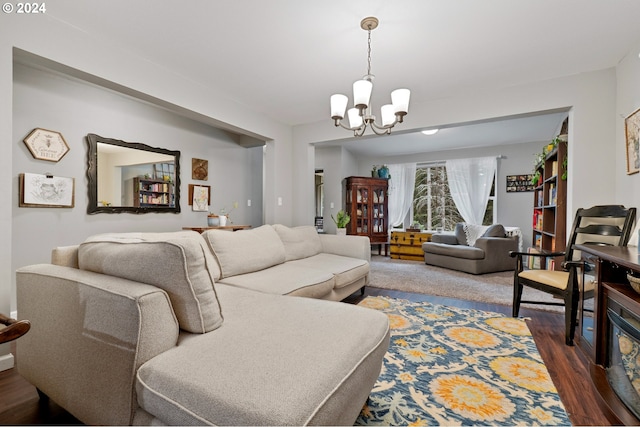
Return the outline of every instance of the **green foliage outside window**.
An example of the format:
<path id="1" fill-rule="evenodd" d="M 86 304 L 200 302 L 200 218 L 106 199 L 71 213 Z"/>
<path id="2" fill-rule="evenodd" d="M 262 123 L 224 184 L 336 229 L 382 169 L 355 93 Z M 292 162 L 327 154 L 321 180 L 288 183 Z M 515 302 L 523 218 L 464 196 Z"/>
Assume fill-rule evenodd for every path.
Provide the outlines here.
<path id="1" fill-rule="evenodd" d="M 413 215 L 413 222 L 423 225 L 425 229 L 436 230 L 442 227 L 443 230 L 450 231 L 454 229 L 456 223 L 464 221 L 457 209 L 449 190 L 446 173 L 446 169 L 444 165 L 420 167 L 416 169 L 416 178 L 414 190 Z M 484 226 L 493 224 L 493 209 L 494 201 L 490 199 L 485 214 L 483 221 Z M 493 185 L 491 194 L 495 195 L 495 179 Z"/>

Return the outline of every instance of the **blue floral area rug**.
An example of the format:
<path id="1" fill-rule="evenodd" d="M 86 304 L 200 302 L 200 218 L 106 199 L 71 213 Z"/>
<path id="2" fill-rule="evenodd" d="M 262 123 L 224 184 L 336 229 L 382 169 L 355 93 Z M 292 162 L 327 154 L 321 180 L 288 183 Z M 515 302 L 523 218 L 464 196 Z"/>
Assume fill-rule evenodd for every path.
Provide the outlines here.
<path id="1" fill-rule="evenodd" d="M 496 313 L 401 300 L 381 296 L 367 298 L 358 305 L 386 312 L 391 324 L 391 343 L 385 358 L 381 374 L 355 425 L 464 425 L 571 425 L 568 417 L 527 326 L 524 321 Z"/>

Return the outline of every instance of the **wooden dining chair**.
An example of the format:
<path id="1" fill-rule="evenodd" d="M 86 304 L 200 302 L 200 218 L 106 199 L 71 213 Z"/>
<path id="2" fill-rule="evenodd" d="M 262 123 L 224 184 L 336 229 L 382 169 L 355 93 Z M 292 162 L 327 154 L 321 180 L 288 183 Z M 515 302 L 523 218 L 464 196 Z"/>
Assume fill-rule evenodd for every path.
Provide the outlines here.
<path id="1" fill-rule="evenodd" d="M 575 244 L 589 244 L 626 246 L 629 240 L 636 216 L 636 208 L 626 208 L 620 205 L 603 205 L 586 208 L 581 208 L 577 210 L 570 236 L 565 251 L 561 252 L 540 251 L 540 253 L 510 252 L 511 256 L 516 258 L 516 265 L 514 275 L 514 286 L 512 316 L 518 317 L 521 303 L 565 306 L 565 341 L 567 345 L 573 345 L 574 334 L 577 321 L 577 311 L 580 294 L 577 267 L 583 266 L 580 260 L 580 251 L 574 249 Z M 525 269 L 524 256 L 551 258 L 563 256 L 562 270 L 532 269 Z M 533 288 L 553 295 L 563 302 L 547 302 L 522 300 L 522 294 L 525 286 Z M 593 284 L 584 290 L 585 293 L 593 293 Z M 540 266 L 547 265 L 541 261 Z"/>

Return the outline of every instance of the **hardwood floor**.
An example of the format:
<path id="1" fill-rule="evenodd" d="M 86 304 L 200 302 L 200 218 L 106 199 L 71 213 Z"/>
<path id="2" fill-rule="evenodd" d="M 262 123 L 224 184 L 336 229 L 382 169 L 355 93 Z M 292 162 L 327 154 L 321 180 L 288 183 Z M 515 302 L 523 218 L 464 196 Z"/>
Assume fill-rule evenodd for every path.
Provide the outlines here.
<path id="1" fill-rule="evenodd" d="M 577 346 L 569 347 L 564 344 L 564 320 L 561 314 L 529 309 L 522 306 L 520 315 L 529 319 L 527 323 L 531 331 L 539 351 L 552 378 L 573 425 L 612 425 L 613 421 L 601 410 L 589 378 L 588 368 Z M 6 425 L 29 424 L 40 424 L 61 425 L 80 424 L 77 420 L 53 402 L 40 401 L 36 390 L 13 369 L 0 373 L 0 424 Z M 366 288 L 364 297 L 357 293 L 348 298 L 347 302 L 356 303 L 366 296 L 383 295 L 415 301 L 427 301 L 433 303 L 510 314 L 510 306 L 481 303 L 371 288 Z"/>

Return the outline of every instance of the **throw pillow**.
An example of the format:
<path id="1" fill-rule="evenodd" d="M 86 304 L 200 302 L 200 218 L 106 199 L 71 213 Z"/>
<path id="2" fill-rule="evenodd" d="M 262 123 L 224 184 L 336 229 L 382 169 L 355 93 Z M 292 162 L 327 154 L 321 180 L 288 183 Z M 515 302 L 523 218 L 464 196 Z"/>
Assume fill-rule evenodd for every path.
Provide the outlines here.
<path id="1" fill-rule="evenodd" d="M 194 333 L 203 333 L 211 331 L 222 325 L 223 319 L 214 286 L 214 278 L 210 268 L 215 266 L 215 261 L 206 243 L 199 233 L 192 231 L 162 233 L 114 233 L 91 236 L 78 247 L 78 265 L 80 269 L 122 278 L 155 286 L 166 291 L 181 329 Z"/>
<path id="2" fill-rule="evenodd" d="M 482 236 L 483 237 L 500 237 L 504 238 L 506 236 L 506 232 L 504 226 L 501 224 L 496 224 L 489 226 Z"/>
<path id="3" fill-rule="evenodd" d="M 464 225 L 464 229 L 466 237 L 467 243 L 470 246 L 474 246 L 477 239 L 482 236 L 488 227 L 489 226 L 485 226 L 473 224 L 469 224 L 465 223 Z"/>
<path id="4" fill-rule="evenodd" d="M 322 250 L 322 243 L 315 227 L 313 226 L 302 226 L 290 228 L 281 224 L 277 224 L 273 226 L 285 246 L 286 261 L 288 261 L 306 258 L 319 254 Z"/>
<path id="5" fill-rule="evenodd" d="M 467 224 L 463 223 L 457 223 L 454 230 L 454 234 L 456 238 L 459 245 L 468 245 L 467 240 L 465 225 Z"/>

